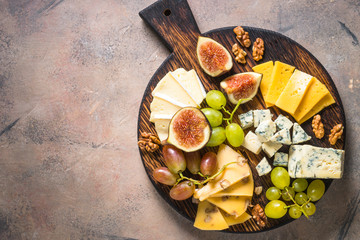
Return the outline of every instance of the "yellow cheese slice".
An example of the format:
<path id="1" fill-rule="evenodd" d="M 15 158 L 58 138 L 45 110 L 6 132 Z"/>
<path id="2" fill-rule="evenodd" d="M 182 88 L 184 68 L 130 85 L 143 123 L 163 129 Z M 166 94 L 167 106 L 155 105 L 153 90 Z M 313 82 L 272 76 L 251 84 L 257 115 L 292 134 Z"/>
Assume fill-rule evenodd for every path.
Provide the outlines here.
<path id="1" fill-rule="evenodd" d="M 151 110 L 150 120 L 151 122 L 155 122 L 153 121 L 160 118 L 164 119 L 165 118 L 164 116 L 166 115 L 170 117 L 171 120 L 172 116 L 182 107 L 173 104 L 163 99 L 156 97 L 154 97 L 153 100 L 150 105 L 150 112 Z"/>
<path id="2" fill-rule="evenodd" d="M 292 66 L 278 61 L 276 61 L 274 65 L 274 68 L 271 77 L 270 84 L 266 97 L 266 102 L 267 102 L 269 106 L 274 106 L 276 102 L 281 93 L 285 87 L 293 72 L 295 68 L 295 67 Z"/>
<path id="3" fill-rule="evenodd" d="M 324 96 L 323 99 L 322 99 L 308 112 L 302 119 L 298 120 L 299 124 L 301 124 L 306 121 L 317 113 L 319 112 L 326 107 L 330 105 L 335 103 L 335 101 L 330 93 L 330 92 Z"/>
<path id="4" fill-rule="evenodd" d="M 211 197 L 206 200 L 223 210 L 227 213 L 237 218 L 238 217 L 242 215 L 246 210 L 248 206 L 250 203 L 251 199 L 250 197 L 242 196 L 227 196 L 222 197 Z"/>
<path id="5" fill-rule="evenodd" d="M 188 72 L 183 69 L 181 69 L 185 71 L 180 71 L 176 70 L 176 71 L 170 73 L 174 78 L 192 98 L 198 105 L 200 105 L 206 96 L 206 93 L 204 88 L 201 82 L 196 73 L 193 69 Z"/>
<path id="6" fill-rule="evenodd" d="M 263 76 L 260 85 L 260 89 L 266 105 L 266 107 L 269 107 L 265 98 L 267 94 L 271 81 L 271 76 L 273 69 L 273 61 L 269 61 L 255 66 L 252 68 L 254 72 L 260 73 L 264 75 Z"/>
<path id="7" fill-rule="evenodd" d="M 252 175 L 251 173 L 249 177 L 245 178 L 240 181 L 221 191 L 210 196 L 213 197 L 234 196 L 247 196 L 251 197 L 253 196 L 254 188 L 254 180 Z"/>
<path id="8" fill-rule="evenodd" d="M 310 84 L 314 79 L 314 77 L 308 74 L 296 69 L 290 78 L 288 82 L 275 104 L 276 106 L 285 111 L 291 114 L 294 114 L 299 105 L 307 91 L 308 88 Z"/>
<path id="9" fill-rule="evenodd" d="M 225 220 L 229 227 L 230 226 L 235 225 L 243 223 L 252 218 L 249 214 L 245 212 L 240 216 L 236 218 L 234 216 L 230 215 L 227 213 L 223 211 L 221 211 L 222 214 Z"/>
<path id="10" fill-rule="evenodd" d="M 176 80 L 172 77 L 170 73 L 167 73 L 159 82 L 155 88 L 152 92 L 152 95 L 155 97 L 161 98 L 175 105 L 182 107 L 189 106 L 198 107 L 198 106 L 195 102 L 190 96 Z"/>
<path id="11" fill-rule="evenodd" d="M 195 227 L 202 230 L 222 230 L 228 228 L 228 225 L 225 220 L 219 209 L 215 206 L 207 201 L 201 201 L 203 202 L 199 202 L 196 216 L 194 224 L 194 228 Z"/>
<path id="12" fill-rule="evenodd" d="M 308 90 L 302 100 L 294 114 L 292 114 L 295 119 L 299 122 L 310 110 L 314 108 L 314 107 L 323 97 L 329 93 L 329 92 L 325 85 L 321 83 L 318 79 L 314 78 L 314 79 L 310 84 Z"/>
<path id="13" fill-rule="evenodd" d="M 206 199 L 210 196 L 217 193 L 234 184 L 247 177 L 251 175 L 251 171 L 246 159 L 240 154 L 235 151 L 230 147 L 226 145 L 222 144 L 219 148 L 217 156 L 218 165 L 218 169 L 222 168 L 226 164 L 237 161 L 239 163 L 234 163 L 227 166 L 223 172 L 214 179 L 206 184 L 205 186 L 198 190 L 194 193 L 194 197 L 202 201 Z"/>
<path id="14" fill-rule="evenodd" d="M 155 129 L 157 133 L 160 140 L 161 141 L 166 140 L 168 137 L 168 131 L 170 120 L 171 119 L 156 119 L 154 123 L 155 123 Z"/>

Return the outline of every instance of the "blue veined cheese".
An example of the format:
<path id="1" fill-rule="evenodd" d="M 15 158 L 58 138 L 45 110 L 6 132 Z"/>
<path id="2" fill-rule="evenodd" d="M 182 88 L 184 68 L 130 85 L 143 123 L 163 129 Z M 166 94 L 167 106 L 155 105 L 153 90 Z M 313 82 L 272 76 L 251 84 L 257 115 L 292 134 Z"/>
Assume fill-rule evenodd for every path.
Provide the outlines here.
<path id="1" fill-rule="evenodd" d="M 270 120 L 272 119 L 272 115 L 269 109 L 264 109 L 266 110 L 259 109 L 261 110 L 253 110 L 254 122 L 254 127 L 258 127 L 261 122 L 266 120 Z"/>
<path id="2" fill-rule="evenodd" d="M 345 151 L 331 148 L 326 148 L 316 147 L 309 145 L 291 145 L 289 153 L 289 159 L 288 170 L 290 177 L 295 178 L 326 178 L 337 179 L 342 177 L 344 164 Z"/>
<path id="3" fill-rule="evenodd" d="M 292 138 L 293 144 L 295 144 L 302 143 L 307 141 L 311 139 L 311 138 L 298 123 L 294 123 L 293 130 L 293 140 Z"/>
<path id="4" fill-rule="evenodd" d="M 241 114 L 238 116 L 240 121 L 240 124 L 243 129 L 246 129 L 252 127 L 254 123 L 253 112 L 252 110 L 251 110 L 246 113 Z"/>
<path id="5" fill-rule="evenodd" d="M 273 135 L 269 140 L 270 141 L 279 143 L 287 145 L 291 145 L 291 138 L 289 129 L 284 128 Z"/>
<path id="6" fill-rule="evenodd" d="M 273 136 L 276 131 L 276 126 L 274 122 L 270 119 L 271 120 L 266 120 L 261 122 L 257 128 L 256 127 L 255 133 L 258 137 L 261 142 L 267 142 Z"/>
<path id="7" fill-rule="evenodd" d="M 270 159 L 282 146 L 282 144 L 273 142 L 268 141 L 270 142 L 266 142 L 262 144 L 262 148 L 263 150 Z"/>
<path id="8" fill-rule="evenodd" d="M 280 166 L 287 167 L 288 165 L 288 160 L 289 162 L 288 155 L 289 154 L 281 152 L 277 152 L 276 154 L 275 152 L 273 164 L 275 166 Z"/>
<path id="9" fill-rule="evenodd" d="M 271 173 L 272 168 L 270 164 L 268 162 L 265 156 L 258 164 L 256 167 L 257 173 L 258 171 L 259 176 L 262 176 L 268 174 L 270 171 Z"/>
<path id="10" fill-rule="evenodd" d="M 242 145 L 244 147 L 252 152 L 256 154 L 259 154 L 261 150 L 262 144 L 258 138 L 258 136 L 251 131 L 249 131 L 245 137 L 243 142 Z"/>
<path id="11" fill-rule="evenodd" d="M 293 125 L 293 122 L 286 117 L 284 115 L 280 114 L 275 121 L 276 124 L 279 129 L 288 129 L 290 130 Z"/>

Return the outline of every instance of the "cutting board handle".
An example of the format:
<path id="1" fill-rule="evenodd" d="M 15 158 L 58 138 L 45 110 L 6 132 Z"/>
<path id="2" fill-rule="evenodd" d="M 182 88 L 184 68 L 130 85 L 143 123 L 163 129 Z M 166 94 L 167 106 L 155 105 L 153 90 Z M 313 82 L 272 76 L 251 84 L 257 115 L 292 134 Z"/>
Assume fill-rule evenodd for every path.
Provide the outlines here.
<path id="1" fill-rule="evenodd" d="M 161 37 L 170 51 L 185 49 L 195 46 L 200 32 L 191 10 L 188 4 L 187 0 L 159 0 L 143 10 L 139 14 L 142 19 L 153 28 L 156 33 Z"/>

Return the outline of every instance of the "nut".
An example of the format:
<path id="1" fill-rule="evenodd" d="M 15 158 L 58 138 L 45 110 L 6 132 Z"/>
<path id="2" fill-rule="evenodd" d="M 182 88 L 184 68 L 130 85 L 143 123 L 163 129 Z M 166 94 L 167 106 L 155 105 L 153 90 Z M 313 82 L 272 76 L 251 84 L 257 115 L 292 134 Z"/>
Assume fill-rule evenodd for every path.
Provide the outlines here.
<path id="1" fill-rule="evenodd" d="M 334 126 L 331 130 L 331 132 L 329 136 L 329 141 L 331 145 L 335 145 L 337 141 L 337 140 L 341 138 L 343 132 L 343 128 L 344 128 L 342 124 L 338 124 Z"/>
<path id="2" fill-rule="evenodd" d="M 258 204 L 256 204 L 252 210 L 251 214 L 252 212 L 253 217 L 257 223 L 260 227 L 265 227 L 267 220 L 267 218 L 262 207 Z"/>
<path id="3" fill-rule="evenodd" d="M 261 186 L 257 186 L 259 187 L 255 187 L 254 191 L 256 195 L 260 195 L 263 189 L 263 187 Z"/>
<path id="4" fill-rule="evenodd" d="M 315 135 L 315 137 L 319 139 L 323 138 L 324 134 L 324 127 L 322 122 L 321 121 L 321 116 L 318 114 L 314 116 L 312 121 L 312 125 L 313 131 Z"/>
<path id="5" fill-rule="evenodd" d="M 224 179 L 220 181 L 220 185 L 222 189 L 224 189 L 228 188 L 231 184 L 230 183 L 227 179 Z"/>
<path id="6" fill-rule="evenodd" d="M 235 58 L 236 62 L 244 64 L 246 64 L 246 60 L 245 58 L 247 54 L 236 42 L 232 47 L 232 51 L 235 56 Z"/>
<path id="7" fill-rule="evenodd" d="M 251 43 L 248 32 L 245 32 L 243 28 L 241 26 L 237 26 L 237 27 L 233 29 L 234 33 L 236 34 L 236 38 L 243 47 L 250 47 Z"/>
<path id="8" fill-rule="evenodd" d="M 161 144 L 160 140 L 154 135 L 155 134 L 145 132 L 141 132 L 141 136 L 138 142 L 138 145 L 141 150 L 145 150 L 151 152 L 153 152 L 159 149 L 159 144 Z"/>
<path id="9" fill-rule="evenodd" d="M 253 54 L 252 52 L 254 60 L 257 61 L 261 60 L 264 53 L 265 48 L 264 47 L 264 42 L 261 38 L 257 38 L 253 45 Z"/>

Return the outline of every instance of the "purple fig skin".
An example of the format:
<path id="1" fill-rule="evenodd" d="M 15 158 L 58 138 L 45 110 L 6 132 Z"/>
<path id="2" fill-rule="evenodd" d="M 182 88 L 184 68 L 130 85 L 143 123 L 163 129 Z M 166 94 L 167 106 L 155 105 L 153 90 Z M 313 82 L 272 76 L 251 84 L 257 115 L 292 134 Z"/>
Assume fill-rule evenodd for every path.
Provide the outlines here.
<path id="1" fill-rule="evenodd" d="M 170 144 L 168 144 L 163 147 L 163 158 L 164 156 L 165 165 L 168 167 L 171 172 L 177 174 L 182 172 L 185 171 L 186 167 L 186 161 L 184 155 L 182 151 L 176 147 Z"/>
<path id="2" fill-rule="evenodd" d="M 180 200 L 185 200 L 191 197 L 195 191 L 195 186 L 193 182 L 186 180 L 188 181 L 184 181 L 173 187 L 170 191 L 170 197 L 175 200 L 182 201 Z"/>
<path id="3" fill-rule="evenodd" d="M 217 155 L 213 152 L 208 152 L 201 158 L 200 171 L 201 173 L 206 176 L 210 176 L 216 173 L 217 167 Z"/>
<path id="4" fill-rule="evenodd" d="M 163 184 L 167 185 L 172 186 L 176 183 L 178 176 L 170 171 L 168 168 L 164 167 L 160 167 L 156 169 L 155 169 L 153 173 L 153 178 L 154 176 L 155 180 Z"/>
<path id="5" fill-rule="evenodd" d="M 196 174 L 200 171 L 200 168 L 201 156 L 199 151 L 194 151 L 196 152 L 185 152 L 184 154 L 186 161 L 187 168 L 191 173 L 195 175 Z"/>

